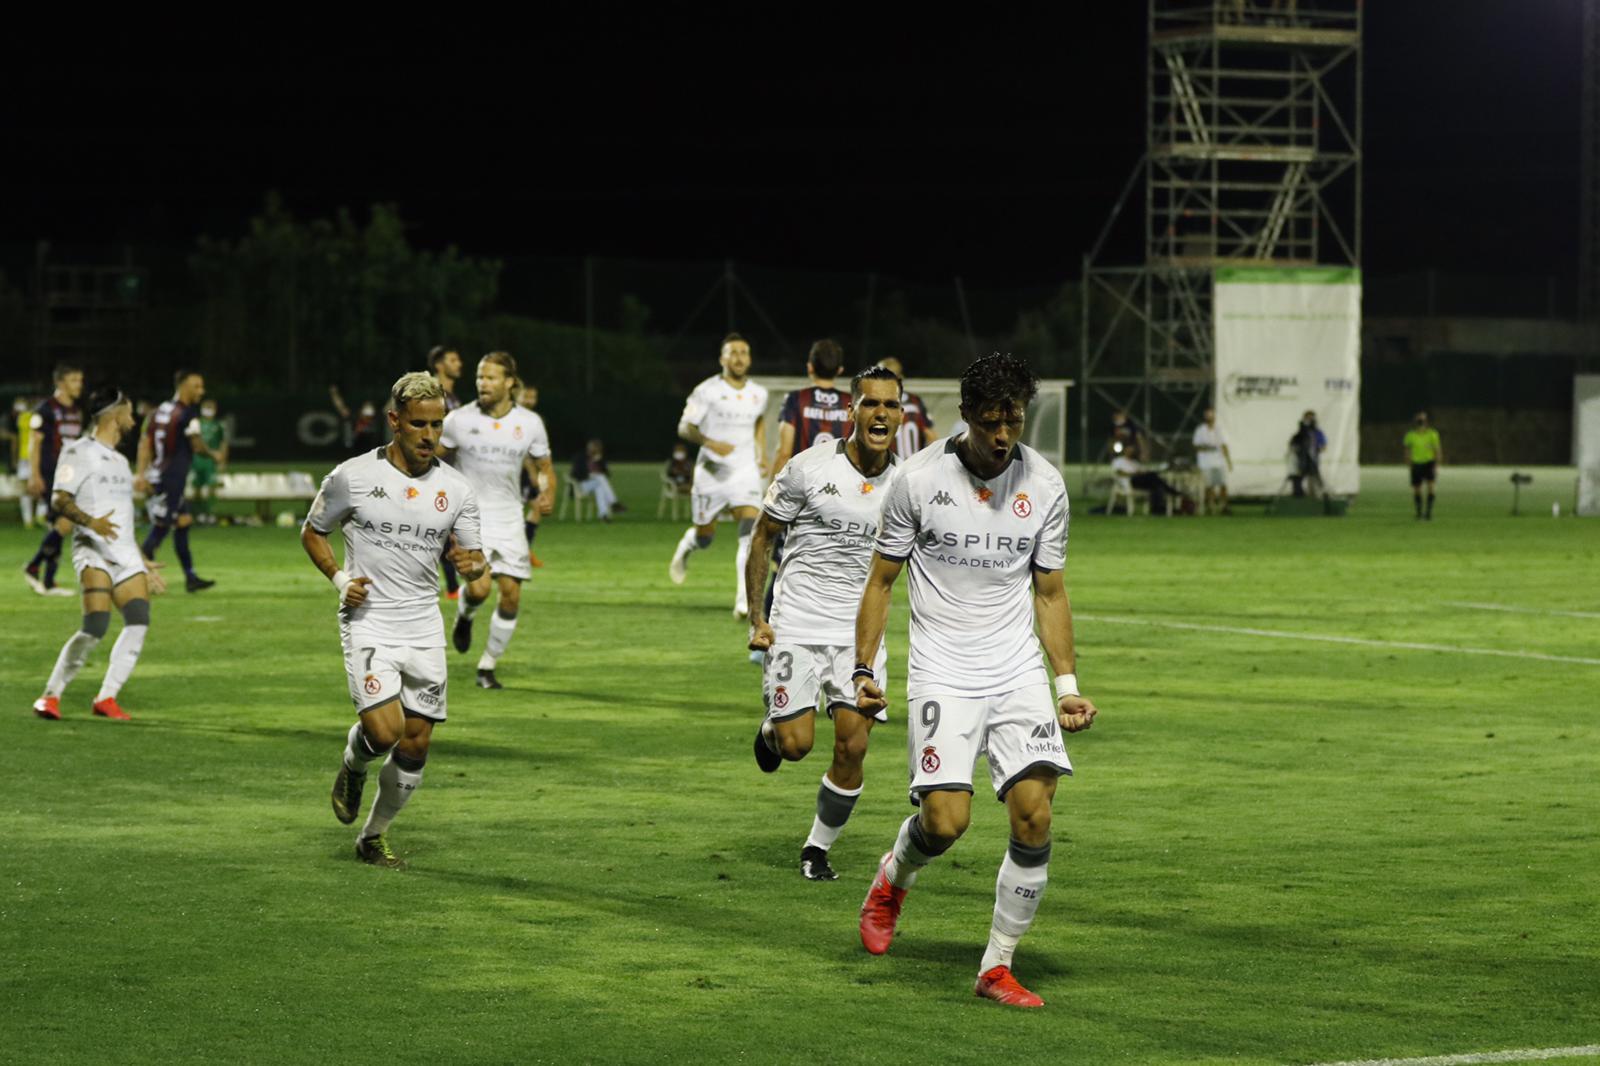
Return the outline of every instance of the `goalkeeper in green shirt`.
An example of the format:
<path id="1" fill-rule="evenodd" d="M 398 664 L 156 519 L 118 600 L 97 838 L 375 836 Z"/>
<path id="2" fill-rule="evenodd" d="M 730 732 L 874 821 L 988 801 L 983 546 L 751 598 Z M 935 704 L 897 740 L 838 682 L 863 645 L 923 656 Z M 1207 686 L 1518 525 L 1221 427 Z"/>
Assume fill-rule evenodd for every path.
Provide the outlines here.
<path id="1" fill-rule="evenodd" d="M 1438 466 L 1444 459 L 1438 430 L 1430 427 L 1427 412 L 1418 412 L 1414 419 L 1413 428 L 1404 435 L 1403 446 L 1410 469 L 1411 484 L 1413 489 L 1416 518 L 1431 520 L 1435 499 L 1435 484 Z M 1423 486 L 1426 486 L 1426 502 L 1423 496 Z"/>
<path id="2" fill-rule="evenodd" d="M 196 453 L 191 470 L 197 516 L 201 522 L 209 524 L 216 520 L 211 511 L 211 503 L 215 498 L 220 474 L 226 472 L 228 449 L 226 426 L 217 418 L 217 408 L 214 401 L 207 400 L 202 404 L 198 421 L 199 433 L 207 448 L 207 454 Z"/>

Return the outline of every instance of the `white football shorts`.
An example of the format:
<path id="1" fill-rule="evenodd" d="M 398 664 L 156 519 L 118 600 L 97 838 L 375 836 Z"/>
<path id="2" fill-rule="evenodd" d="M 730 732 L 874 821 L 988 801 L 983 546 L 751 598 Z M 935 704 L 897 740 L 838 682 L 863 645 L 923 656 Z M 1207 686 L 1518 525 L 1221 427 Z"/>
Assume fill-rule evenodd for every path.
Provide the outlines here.
<path id="1" fill-rule="evenodd" d="M 148 572 L 139 546 L 129 531 L 121 533 L 117 539 L 109 542 L 93 540 L 83 536 L 74 536 L 72 543 L 72 561 L 75 572 L 80 575 L 87 569 L 98 569 L 109 574 L 114 587 L 133 577 Z"/>
<path id="2" fill-rule="evenodd" d="M 912 802 L 916 803 L 923 792 L 946 790 L 973 791 L 973 769 L 978 756 L 987 754 L 996 799 L 1003 800 L 1013 784 L 1030 771 L 1043 766 L 1069 776 L 1073 771 L 1061 735 L 1054 698 L 1048 683 L 1039 683 L 1002 694 L 979 698 L 946 695 L 935 690 L 908 692 L 907 717 L 908 753 Z"/>
<path id="3" fill-rule="evenodd" d="M 767 651 L 763 679 L 763 697 L 769 719 L 782 722 L 819 708 L 832 716 L 833 708 L 841 704 L 854 708 L 856 703 L 856 687 L 851 677 L 855 662 L 853 646 L 796 644 L 778 641 Z M 881 646 L 874 663 L 874 673 L 880 688 L 887 688 L 886 649 Z M 888 721 L 886 709 L 880 709 L 873 716 L 879 723 Z"/>
<path id="4" fill-rule="evenodd" d="M 520 508 L 509 516 L 483 514 L 481 518 L 481 531 L 484 554 L 492 574 L 508 576 L 523 582 L 531 578 L 530 548 L 527 540 Z"/>
<path id="5" fill-rule="evenodd" d="M 753 465 L 747 470 L 732 471 L 724 478 L 716 478 L 704 466 L 696 465 L 691 492 L 692 523 L 700 527 L 712 523 L 722 512 L 744 507 L 760 509 L 764 488 L 759 472 Z"/>
<path id="6" fill-rule="evenodd" d="M 358 645 L 346 639 L 344 643 L 344 656 L 351 699 L 359 713 L 398 698 L 403 710 L 440 722 L 446 719 L 447 674 L 445 650 L 442 646 L 430 648 L 376 645 L 363 642 Z"/>
<path id="7" fill-rule="evenodd" d="M 1227 472 L 1225 467 L 1201 467 L 1200 470 L 1204 484 L 1208 487 L 1226 488 L 1227 480 Z"/>

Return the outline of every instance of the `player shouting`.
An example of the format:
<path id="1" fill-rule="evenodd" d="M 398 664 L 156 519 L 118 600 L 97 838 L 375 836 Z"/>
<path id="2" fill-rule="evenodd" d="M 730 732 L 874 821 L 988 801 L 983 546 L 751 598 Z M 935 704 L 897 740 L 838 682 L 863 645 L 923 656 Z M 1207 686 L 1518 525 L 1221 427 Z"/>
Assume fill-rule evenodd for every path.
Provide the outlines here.
<path id="1" fill-rule="evenodd" d="M 54 472 L 52 511 L 73 524 L 72 560 L 82 592 L 83 616 L 81 627 L 63 646 L 42 696 L 32 706 L 36 714 L 45 719 L 60 720 L 59 699 L 109 629 L 110 608 L 115 605 L 123 615 L 124 625 L 111 651 L 110 664 L 92 706 L 94 715 L 123 721 L 130 717 L 118 706 L 117 697 L 138 661 L 150 621 L 149 596 L 166 590 L 134 538 L 133 474 L 126 458 L 117 449 L 118 442 L 134 425 L 132 402 L 115 387 L 96 390 L 89 398 L 91 432 L 63 448 Z"/>
<path id="2" fill-rule="evenodd" d="M 907 461 L 883 508 L 877 546 L 856 622 L 857 706 L 870 714 L 886 704 L 872 660 L 882 642 L 893 584 L 903 568 L 910 566 L 910 642 L 907 715 L 912 798 L 920 809 L 904 822 L 892 850 L 884 856 L 861 911 L 860 936 L 869 953 L 887 952 L 904 897 L 920 870 L 951 847 L 969 826 L 975 758 L 986 753 L 996 797 L 1006 803 L 1012 838 L 999 872 L 990 938 L 974 993 L 1013 1006 L 1040 1007 L 1044 1001 L 1017 982 L 1010 969 L 1015 946 L 1032 921 L 1047 883 L 1052 803 L 1058 776 L 1072 771 L 1060 734 L 1088 728 L 1098 710 L 1078 694 L 1070 605 L 1063 578 L 1069 509 L 1062 476 L 1038 452 L 1020 442 L 1027 405 L 1037 391 L 1037 379 L 1021 359 L 999 353 L 974 361 L 961 378 L 961 414 L 967 430 Z M 1041 640 L 1056 676 L 1054 699 L 1038 652 Z"/>
<path id="3" fill-rule="evenodd" d="M 436 560 L 453 539 L 452 562 L 469 582 L 484 572 L 477 499 L 464 476 L 436 459 L 445 416 L 443 391 L 435 379 L 421 371 L 405 374 L 392 386 L 388 421 L 394 438 L 388 444 L 343 462 L 325 478 L 302 531 L 302 544 L 316 567 L 338 589 L 340 630 L 350 695 L 358 711 L 333 788 L 332 809 L 341 823 L 352 824 L 359 811 L 368 763 L 387 755 L 379 775 L 379 791 L 355 845 L 356 855 L 367 863 L 393 868 L 404 866 L 385 840 L 388 827 L 420 783 L 434 726 L 446 719 L 447 676 L 442 618 L 438 606 Z M 341 527 L 346 547 L 345 568 L 339 568 L 327 537 Z"/>
<path id="4" fill-rule="evenodd" d="M 824 708 L 834 724 L 833 760 L 818 789 L 815 820 L 801 851 L 801 873 L 810 880 L 835 880 L 828 855 L 862 791 L 864 759 L 873 722 L 888 720 L 883 706 L 869 713 L 858 709 L 853 675 L 854 615 L 870 565 L 881 505 L 899 471 L 892 449 L 901 418 L 899 379 L 883 367 L 872 367 L 855 375 L 847 409 L 854 432 L 845 439 L 817 443 L 789 460 L 767 491 L 762 515 L 756 527 L 745 578 L 752 612 L 750 648 L 765 651 L 763 697 L 767 712 L 755 739 L 755 758 L 762 771 L 774 772 L 783 760 L 802 760 L 813 747 L 816 711 Z M 778 577 L 770 625 L 761 615 L 770 540 L 787 529 L 787 549 Z M 872 656 L 878 677 L 885 673 L 886 655 L 880 644 Z"/>

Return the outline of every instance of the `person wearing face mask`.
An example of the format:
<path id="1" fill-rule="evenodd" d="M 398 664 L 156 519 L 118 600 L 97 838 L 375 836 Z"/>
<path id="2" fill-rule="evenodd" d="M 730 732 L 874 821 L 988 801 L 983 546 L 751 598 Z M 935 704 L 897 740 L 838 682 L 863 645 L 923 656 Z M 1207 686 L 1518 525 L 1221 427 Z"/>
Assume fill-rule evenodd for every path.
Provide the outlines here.
<path id="1" fill-rule="evenodd" d="M 215 499 L 220 475 L 226 472 L 228 456 L 228 437 L 226 425 L 219 419 L 216 402 L 208 398 L 202 402 L 198 419 L 199 435 L 208 451 L 195 456 L 191 470 L 192 484 L 194 490 L 197 520 L 203 524 L 215 524 L 216 520 L 211 508 Z"/>

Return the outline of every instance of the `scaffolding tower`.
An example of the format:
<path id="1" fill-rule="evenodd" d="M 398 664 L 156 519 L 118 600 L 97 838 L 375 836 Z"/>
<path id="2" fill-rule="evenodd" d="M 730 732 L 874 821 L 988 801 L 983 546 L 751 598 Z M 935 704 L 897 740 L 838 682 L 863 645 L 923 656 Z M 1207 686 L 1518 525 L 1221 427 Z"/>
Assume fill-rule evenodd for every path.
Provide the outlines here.
<path id="1" fill-rule="evenodd" d="M 1145 151 L 1083 263 L 1081 450 L 1086 465 L 1104 448 L 1091 451 L 1091 419 L 1125 409 L 1163 449 L 1192 430 L 1214 385 L 1213 285 L 1219 267 L 1360 266 L 1362 0 L 1149 0 Z M 1133 218 L 1124 212 L 1143 186 L 1143 262 L 1120 265 L 1101 262 L 1112 235 Z"/>

